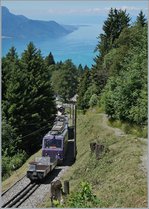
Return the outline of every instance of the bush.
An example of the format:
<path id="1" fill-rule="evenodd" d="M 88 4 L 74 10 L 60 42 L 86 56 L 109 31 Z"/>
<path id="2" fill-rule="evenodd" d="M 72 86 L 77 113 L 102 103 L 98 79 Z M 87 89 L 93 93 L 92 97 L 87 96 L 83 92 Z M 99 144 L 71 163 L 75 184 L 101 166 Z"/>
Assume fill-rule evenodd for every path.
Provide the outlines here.
<path id="1" fill-rule="evenodd" d="M 3 180 L 7 178 L 11 175 L 12 171 L 16 170 L 17 169 L 22 166 L 24 162 L 25 162 L 27 158 L 27 153 L 26 155 L 25 151 L 20 151 L 12 157 L 7 156 L 6 153 L 2 156 L 2 176 Z"/>
<path id="2" fill-rule="evenodd" d="M 2 159 L 2 177 L 5 178 L 9 177 L 11 172 L 10 163 L 10 157 L 6 156 L 3 156 Z"/>
<path id="3" fill-rule="evenodd" d="M 69 198 L 67 203 L 68 203 L 67 207 L 80 208 L 86 208 L 99 207 L 100 205 L 100 200 L 92 193 L 92 189 L 90 184 L 87 182 L 82 182 L 81 185 L 80 190 L 76 192 L 71 194 Z"/>
<path id="4" fill-rule="evenodd" d="M 90 107 L 93 107 L 97 105 L 98 101 L 98 96 L 95 94 L 93 94 L 90 99 L 89 104 Z"/>
<path id="5" fill-rule="evenodd" d="M 21 153 L 21 151 L 15 155 L 13 157 L 11 161 L 11 169 L 14 170 L 15 170 L 22 166 L 24 162 L 25 162 L 27 158 L 27 153 L 26 155 L 25 151 L 22 151 Z"/>

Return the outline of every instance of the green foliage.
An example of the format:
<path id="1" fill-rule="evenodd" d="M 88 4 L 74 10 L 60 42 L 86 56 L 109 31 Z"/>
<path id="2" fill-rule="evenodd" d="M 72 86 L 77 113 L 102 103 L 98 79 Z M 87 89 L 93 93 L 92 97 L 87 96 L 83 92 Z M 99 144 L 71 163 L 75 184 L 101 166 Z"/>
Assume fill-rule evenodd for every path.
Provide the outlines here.
<path id="1" fill-rule="evenodd" d="M 46 66 L 39 50 L 37 50 L 33 43 L 29 43 L 26 50 L 23 53 L 19 59 L 16 52 L 15 47 L 12 47 L 6 56 L 2 60 L 2 86 L 3 90 L 2 101 L 2 174 L 3 178 L 7 178 L 12 172 L 18 168 L 24 163 L 27 158 L 27 154 L 30 155 L 34 152 L 41 147 L 41 142 L 43 134 L 49 129 L 48 124 L 50 125 L 54 119 L 56 111 L 54 95 L 53 91 L 51 87 L 50 74 L 47 66 Z"/>
<path id="2" fill-rule="evenodd" d="M 91 83 L 91 74 L 90 72 L 87 68 L 85 69 L 80 81 L 78 89 L 78 99 L 77 101 L 79 109 L 84 109 L 89 107 L 88 103 L 90 99 L 91 94 L 90 89 L 87 93 L 87 90 L 89 87 Z"/>
<path id="3" fill-rule="evenodd" d="M 133 123 L 140 124 L 147 123 L 147 37 L 146 28 L 140 28 L 134 27 L 130 33 L 135 32 L 132 44 L 130 44 L 131 48 L 126 52 L 125 56 L 120 58 L 122 64 L 118 71 L 114 72 L 112 69 L 112 65 L 109 65 L 110 70 L 112 75 L 108 80 L 106 87 L 105 87 L 102 95 L 101 102 L 104 106 L 107 114 L 116 119 L 119 119 L 124 121 L 128 121 Z M 118 63 L 118 58 L 114 56 L 113 60 L 117 60 Z M 119 48 L 115 49 L 118 55 Z M 120 39 L 122 44 L 122 33 Z M 123 33 L 125 41 L 125 33 Z M 109 55 L 112 52 L 110 51 Z M 111 60 L 112 63 L 112 57 Z"/>
<path id="4" fill-rule="evenodd" d="M 93 94 L 90 99 L 89 104 L 90 107 L 93 107 L 97 105 L 98 103 L 98 96 L 95 94 Z"/>
<path id="5" fill-rule="evenodd" d="M 107 54 L 109 50 L 113 48 L 114 44 L 114 42 L 119 36 L 123 29 L 129 26 L 129 23 L 130 19 L 129 14 L 126 14 L 126 11 L 121 10 L 121 9 L 119 10 L 111 8 L 109 12 L 107 20 L 104 22 L 103 29 L 104 33 L 102 34 L 100 34 L 99 39 L 100 39 L 98 44 L 96 50 L 99 50 L 100 54 L 100 58 Z"/>
<path id="6" fill-rule="evenodd" d="M 48 56 L 46 56 L 44 62 L 45 60 L 45 64 L 48 68 L 50 65 L 55 65 L 54 57 L 53 56 L 51 52 L 50 52 Z"/>
<path id="7" fill-rule="evenodd" d="M 82 182 L 80 187 L 79 191 L 76 192 L 71 194 L 69 197 L 69 198 L 67 202 L 67 207 L 78 208 L 86 208 L 99 207 L 100 205 L 100 200 L 96 197 L 97 196 L 93 194 L 91 186 L 88 182 Z"/>
<path id="8" fill-rule="evenodd" d="M 147 24 L 147 22 L 144 14 L 143 13 L 142 9 L 137 17 L 136 24 L 137 25 L 143 27 Z"/>
<path id="9" fill-rule="evenodd" d="M 8 154 L 6 149 L 4 154 L 3 152 L 2 161 L 2 175 L 3 179 L 7 178 L 11 175 L 12 171 L 16 170 L 17 169 L 22 166 L 22 164 L 26 161 L 27 157 L 27 154 L 23 151 L 19 150 L 21 151 L 18 151 L 18 153 L 14 154 L 11 158 Z"/>
<path id="10" fill-rule="evenodd" d="M 18 67 L 18 56 L 16 52 L 16 50 L 13 46 L 6 55 L 6 57 L 3 57 L 2 60 L 2 98 L 3 100 L 7 99 L 5 98 L 7 90 L 8 84 L 9 86 L 10 79 L 13 75 L 14 68 Z"/>
<path id="11" fill-rule="evenodd" d="M 51 77 L 52 84 L 55 94 L 60 96 L 64 102 L 68 101 L 75 95 L 77 91 L 78 79 L 78 72 L 76 67 L 72 62 L 71 60 L 66 60 L 65 62 L 57 65 L 57 64 L 53 67 L 52 71 L 52 79 Z"/>
<path id="12" fill-rule="evenodd" d="M 79 79 L 82 77 L 84 69 L 83 68 L 81 64 L 78 66 L 78 73 Z"/>
<path id="13" fill-rule="evenodd" d="M 23 149 L 29 154 L 36 150 L 40 146 L 41 142 L 41 135 L 46 132 L 39 131 L 34 134 L 30 136 L 30 133 L 34 132 L 48 124 L 48 123 L 54 119 L 54 115 L 56 112 L 53 89 L 52 91 L 50 80 L 50 77 L 48 69 L 45 65 L 40 51 L 36 49 L 33 43 L 29 43 L 26 50 L 23 53 L 20 59 L 17 64 L 14 63 L 13 67 L 10 74 L 3 103 L 5 115 L 8 122 L 16 131 L 17 136 L 23 136 L 23 140 L 18 146 L 19 149 Z M 7 62 L 9 63 L 9 59 L 6 57 Z"/>
<path id="14" fill-rule="evenodd" d="M 126 13 L 126 11 L 111 8 L 109 12 L 107 20 L 104 22 L 103 29 L 103 33 L 98 36 L 99 41 L 95 50 L 99 53 L 98 54 L 94 59 L 95 63 L 92 68 L 92 82 L 94 82 L 97 86 L 99 95 L 105 86 L 110 75 L 109 68 L 111 68 L 111 71 L 114 72 L 118 71 L 121 66 L 121 57 L 125 55 L 125 51 L 127 47 L 128 46 L 125 46 L 121 48 L 120 47 L 118 52 L 116 49 L 116 42 L 123 30 L 124 30 L 129 27 L 129 23 L 130 19 L 129 14 Z M 117 58 L 113 60 L 114 56 L 115 57 Z"/>
<path id="15" fill-rule="evenodd" d="M 13 156 L 15 153 L 17 149 L 18 145 L 20 142 L 20 138 L 16 133 L 15 128 L 14 128 L 7 122 L 6 117 L 3 116 L 2 123 L 2 156 L 7 150 L 7 154 L 8 152 L 9 156 Z"/>
<path id="16" fill-rule="evenodd" d="M 147 123 L 147 26 L 145 17 L 141 11 L 137 18 L 136 24 L 130 27 L 129 23 L 130 19 L 129 15 L 124 11 L 111 8 L 107 19 L 104 23 L 103 28 L 104 33 L 99 35 L 99 41 L 96 50 L 100 53 L 94 58 L 95 63 L 92 68 L 90 72 L 84 72 L 80 81 L 78 92 L 78 107 L 83 110 L 93 106 L 97 104 L 101 104 L 101 108 L 104 109 L 107 114 L 114 119 L 125 121 L 132 124 L 133 123 L 143 125 Z M 93 91 L 93 86 L 95 87 L 96 91 Z M 99 97 L 100 101 L 97 101 Z"/>

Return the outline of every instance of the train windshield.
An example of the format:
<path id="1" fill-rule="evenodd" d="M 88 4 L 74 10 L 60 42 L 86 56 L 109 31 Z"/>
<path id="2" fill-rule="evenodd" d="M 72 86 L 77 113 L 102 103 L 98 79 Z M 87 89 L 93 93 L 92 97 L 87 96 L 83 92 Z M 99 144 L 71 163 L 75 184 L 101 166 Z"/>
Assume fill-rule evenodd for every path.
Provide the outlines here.
<path id="1" fill-rule="evenodd" d="M 47 148 L 62 148 L 62 141 L 58 139 L 45 139 L 44 143 L 44 147 Z"/>

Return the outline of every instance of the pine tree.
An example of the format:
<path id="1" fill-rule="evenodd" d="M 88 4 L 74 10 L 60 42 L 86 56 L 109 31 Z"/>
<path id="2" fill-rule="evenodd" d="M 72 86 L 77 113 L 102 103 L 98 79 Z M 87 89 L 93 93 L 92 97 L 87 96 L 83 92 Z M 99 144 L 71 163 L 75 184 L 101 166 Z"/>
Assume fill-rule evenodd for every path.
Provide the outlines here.
<path id="1" fill-rule="evenodd" d="M 100 57 L 103 57 L 113 46 L 114 48 L 114 42 L 119 36 L 123 29 L 129 26 L 129 23 L 130 19 L 129 14 L 126 14 L 126 10 L 124 11 L 120 9 L 120 10 L 115 9 L 111 8 L 107 19 L 104 23 L 103 28 L 104 33 L 99 35 L 98 39 L 100 39 L 100 40 L 96 48 L 96 50 L 98 50 L 100 54 Z"/>
<path id="2" fill-rule="evenodd" d="M 143 27 L 147 24 L 147 22 L 144 14 L 143 13 L 142 9 L 137 17 L 136 21 L 136 25 Z"/>
<path id="3" fill-rule="evenodd" d="M 109 73 L 107 69 L 103 67 L 104 58 L 112 48 L 116 48 L 116 41 L 124 29 L 129 27 L 129 23 L 130 19 L 129 14 L 126 14 L 126 10 L 124 11 L 120 9 L 120 10 L 115 9 L 111 8 L 109 12 L 107 20 L 104 22 L 103 29 L 104 33 L 100 34 L 98 37 L 99 41 L 96 48 L 96 51 L 98 51 L 98 53 L 96 57 L 94 59 L 95 63 L 92 67 L 92 81 L 96 83 L 98 90 L 99 94 L 101 92 L 105 85 L 107 81 L 109 74 Z"/>
<path id="4" fill-rule="evenodd" d="M 79 85 L 78 90 L 78 97 L 77 102 L 78 106 L 80 109 L 84 109 L 88 108 L 88 101 L 87 103 L 85 98 L 86 97 L 84 97 L 87 90 L 91 84 L 91 73 L 86 66 L 85 69 Z"/>
<path id="5" fill-rule="evenodd" d="M 45 59 L 45 63 L 48 68 L 50 65 L 55 65 L 55 61 L 53 56 L 51 52 L 49 54 Z"/>
<path id="6" fill-rule="evenodd" d="M 2 99 L 5 100 L 5 96 L 7 89 L 7 88 L 9 81 L 10 77 L 14 75 L 12 75 L 13 69 L 16 66 L 18 66 L 18 56 L 16 52 L 16 49 L 13 47 L 11 47 L 9 51 L 6 55 L 6 57 L 3 57 L 2 60 Z"/>
<path id="7" fill-rule="evenodd" d="M 7 101 L 9 101 L 8 108 L 8 112 L 9 120 L 11 125 L 16 128 L 18 136 L 19 134 L 22 137 L 28 135 L 30 136 L 24 137 L 20 146 L 22 148 L 29 154 L 37 148 L 41 142 L 41 130 L 33 135 L 29 134 L 40 129 L 44 126 L 51 122 L 52 124 L 53 117 L 56 111 L 53 92 L 51 88 L 49 72 L 44 63 L 44 61 L 39 50 L 36 49 L 32 42 L 27 47 L 27 49 L 23 53 L 20 62 L 20 67 L 14 68 L 13 76 L 10 80 L 6 97 Z"/>
<path id="8" fill-rule="evenodd" d="M 83 68 L 81 64 L 79 64 L 78 68 L 78 72 L 79 80 L 83 74 Z"/>

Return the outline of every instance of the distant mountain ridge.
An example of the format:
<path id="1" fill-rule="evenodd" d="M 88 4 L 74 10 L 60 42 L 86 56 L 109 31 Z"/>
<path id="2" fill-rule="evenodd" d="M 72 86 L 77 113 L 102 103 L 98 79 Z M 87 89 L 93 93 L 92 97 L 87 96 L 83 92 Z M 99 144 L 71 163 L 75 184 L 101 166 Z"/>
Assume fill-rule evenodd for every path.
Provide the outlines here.
<path id="1" fill-rule="evenodd" d="M 22 15 L 15 15 L 9 12 L 9 11 L 6 7 L 2 7 L 2 37 L 8 37 L 28 39 L 33 39 L 52 38 L 56 38 L 64 36 L 72 32 L 76 29 L 75 27 L 63 26 L 54 21 L 49 21 L 33 20 L 26 17 Z"/>

